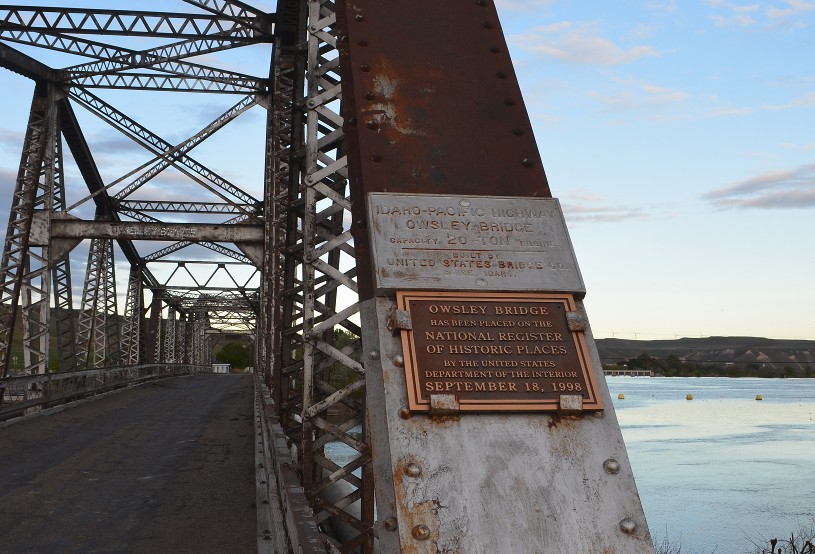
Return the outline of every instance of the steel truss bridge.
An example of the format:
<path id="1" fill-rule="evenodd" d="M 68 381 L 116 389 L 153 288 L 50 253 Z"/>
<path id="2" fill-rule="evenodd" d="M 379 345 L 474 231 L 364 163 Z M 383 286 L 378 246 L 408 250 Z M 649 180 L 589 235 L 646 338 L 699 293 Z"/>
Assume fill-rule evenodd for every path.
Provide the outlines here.
<path id="1" fill-rule="evenodd" d="M 273 13 L 236 0 L 184 0 L 189 9 L 177 12 L 124 10 L 114 1 L 109 9 L 0 5 L 0 66 L 29 79 L 32 93 L 11 200 L 0 268 L 0 361 L 5 382 L 25 382 L 15 394 L 5 385 L 3 402 L 34 401 L 56 375 L 86 375 L 103 380 L 104 369 L 186 366 L 210 365 L 213 341 L 232 333 L 248 338 L 254 350 L 254 364 L 264 383 L 266 409 L 281 455 L 293 454 L 277 477 L 298 480 L 313 515 L 303 520 L 295 501 L 283 493 L 283 517 L 295 522 L 290 547 L 341 552 L 372 552 L 376 533 L 370 450 L 365 427 L 364 369 L 359 360 L 361 340 L 348 173 L 342 124 L 337 22 L 334 0 L 279 0 Z M 239 125 L 246 113 L 260 113 L 265 121 L 261 182 L 233 182 L 241 169 L 208 162 L 203 146 L 226 127 Z M 229 107 L 187 139 L 163 137 L 148 125 L 151 108 L 171 98 L 180 105 L 193 94 L 228 98 Z M 132 166 L 113 177 L 105 164 L 107 153 L 94 147 L 98 119 L 128 139 L 127 153 L 140 146 Z M 342 466 L 325 456 L 326 443 L 342 441 L 355 454 Z M 250 60 L 262 60 L 245 73 L 233 70 L 230 56 L 245 52 Z M 303 534 L 309 525 L 320 533 L 324 545 L 309 545 Z"/>

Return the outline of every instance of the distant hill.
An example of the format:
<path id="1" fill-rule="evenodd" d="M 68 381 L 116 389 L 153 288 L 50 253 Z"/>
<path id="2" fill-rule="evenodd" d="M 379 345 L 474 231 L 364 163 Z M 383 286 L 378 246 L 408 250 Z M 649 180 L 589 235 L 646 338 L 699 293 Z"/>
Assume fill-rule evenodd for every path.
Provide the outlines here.
<path id="1" fill-rule="evenodd" d="M 617 363 L 646 353 L 653 358 L 664 359 L 673 354 L 683 361 L 690 362 L 717 364 L 751 364 L 778 369 L 788 366 L 797 369 L 803 369 L 807 366 L 815 367 L 815 341 L 801 340 L 785 340 L 750 337 L 709 337 L 705 338 L 684 338 L 672 340 L 633 340 L 612 338 L 596 339 L 596 343 L 602 363 L 609 364 Z"/>

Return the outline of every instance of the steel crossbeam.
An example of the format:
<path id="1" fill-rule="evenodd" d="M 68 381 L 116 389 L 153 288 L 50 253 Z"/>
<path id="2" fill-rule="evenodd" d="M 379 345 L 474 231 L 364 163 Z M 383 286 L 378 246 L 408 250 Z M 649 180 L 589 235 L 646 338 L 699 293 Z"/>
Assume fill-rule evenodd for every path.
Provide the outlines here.
<path id="1" fill-rule="evenodd" d="M 236 27 L 244 27 L 254 23 L 255 17 L 245 18 L 241 21 L 214 15 L 202 15 L 179 13 L 124 10 L 31 7 L 0 5 L 0 27 L 47 32 L 62 32 L 74 34 L 121 35 L 134 36 L 167 37 L 204 37 L 227 32 Z"/>

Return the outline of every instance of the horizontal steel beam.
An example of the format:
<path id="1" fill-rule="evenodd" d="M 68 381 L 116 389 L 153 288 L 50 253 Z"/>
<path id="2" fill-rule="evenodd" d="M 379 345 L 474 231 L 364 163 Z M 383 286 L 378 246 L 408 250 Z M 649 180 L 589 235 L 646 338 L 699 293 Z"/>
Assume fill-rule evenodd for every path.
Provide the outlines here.
<path id="1" fill-rule="evenodd" d="M 216 37 L 228 32 L 237 27 L 265 28 L 268 24 L 265 22 L 258 24 L 254 17 L 236 21 L 214 15 L 126 10 L 115 10 L 39 7 L 0 5 L 0 27 L 15 29 L 23 29 L 46 32 L 64 32 L 74 34 L 91 34 L 191 38 L 206 37 Z"/>
<path id="2" fill-rule="evenodd" d="M 79 240 L 87 238 L 164 241 L 215 242 L 246 243 L 263 243 L 263 225 L 227 225 L 192 223 L 156 223 L 93 221 L 72 219 L 49 219 L 45 213 L 36 214 L 32 225 L 31 244 L 47 244 L 53 239 L 70 239 Z"/>

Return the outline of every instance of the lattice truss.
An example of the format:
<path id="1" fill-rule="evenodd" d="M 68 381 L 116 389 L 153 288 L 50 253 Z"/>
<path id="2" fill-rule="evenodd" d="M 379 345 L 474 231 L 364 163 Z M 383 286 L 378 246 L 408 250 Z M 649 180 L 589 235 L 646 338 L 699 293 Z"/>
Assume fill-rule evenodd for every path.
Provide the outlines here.
<path id="1" fill-rule="evenodd" d="M 208 224 L 223 230 L 262 226 L 262 164 L 259 160 L 256 182 L 239 185 L 196 159 L 193 151 L 239 117 L 268 100 L 270 47 L 273 38 L 274 16 L 237 1 L 189 0 L 190 13 L 27 6 L 0 6 L 0 65 L 33 81 L 35 86 L 9 218 L 0 271 L 0 351 L 3 375 L 151 362 L 208 360 L 206 330 L 255 327 L 263 247 L 239 241 L 200 240 L 183 225 Z M 149 112 L 169 95 L 177 103 L 195 103 L 178 99 L 181 92 L 227 95 L 208 124 L 191 130 L 185 138 L 168 140 L 151 128 Z M 105 125 L 129 139 L 121 148 L 131 164 L 97 165 L 94 137 Z M 124 225 L 131 221 L 138 237 L 74 227 L 66 237 L 54 237 L 53 221 L 71 222 L 94 221 Z M 255 76 L 231 70 L 229 52 L 259 46 L 268 51 Z M 176 299 L 177 295 L 193 290 L 204 299 L 194 306 Z M 120 108 L 124 91 L 146 91 L 139 102 L 124 96 L 126 108 Z M 117 296 L 117 266 L 125 265 L 119 289 L 125 298 Z M 71 271 L 85 273 L 74 291 Z M 210 297 L 218 297 L 216 311 L 205 305 Z M 198 351 L 184 352 L 194 339 Z M 165 224 L 182 225 L 168 234 Z M 189 329 L 205 326 L 199 337 Z"/>
<path id="2" fill-rule="evenodd" d="M 373 551 L 373 489 L 369 447 L 365 438 L 364 370 L 358 360 L 361 349 L 355 258 L 350 232 L 351 218 L 346 157 L 340 110 L 340 81 L 334 2 L 327 1 L 278 3 L 279 32 L 273 65 L 273 97 L 267 149 L 275 186 L 267 191 L 267 239 L 272 256 L 266 261 L 273 267 L 264 273 L 263 290 L 273 290 L 268 323 L 279 330 L 260 346 L 271 356 L 273 389 L 284 429 L 299 447 L 298 456 L 303 468 L 303 484 L 318 521 L 327 531 L 326 538 L 335 552 Z M 343 450 L 343 461 L 329 453 L 329 448 Z"/>
<path id="3" fill-rule="evenodd" d="M 334 1 L 322 0 L 278 0 L 276 13 L 268 14 L 237 0 L 183 0 L 195 9 L 188 13 L 121 10 L 0 6 L 0 65 L 37 82 L 22 151 L 0 271 L 0 348 L 4 373 L 9 373 L 15 323 L 23 321 L 24 372 L 46 372 L 54 343 L 60 369 L 155 362 L 210 364 L 213 332 L 255 333 L 256 366 L 263 370 L 302 473 L 303 484 L 330 549 L 336 552 L 373 552 L 374 504 L 370 451 L 366 435 L 361 340 L 346 157 L 340 113 L 341 94 Z M 260 183 L 233 184 L 227 176 L 242 175 L 238 170 L 217 171 L 193 156 L 229 124 L 262 111 L 264 107 L 265 152 Z M 157 103 L 159 96 L 233 98 L 228 106 L 184 139 L 168 140 L 119 102 L 118 91 L 142 91 Z M 85 133 L 84 114 L 91 114 L 141 148 L 129 167 L 113 175 L 94 158 L 92 133 Z M 42 229 L 73 229 L 76 222 L 108 222 L 108 231 L 42 241 Z M 236 71 L 227 55 L 245 50 L 264 60 L 260 70 Z M 87 260 L 81 292 L 71 288 L 72 259 Z M 198 238 L 178 225 L 201 224 L 217 229 L 216 238 Z M 246 239 L 257 228 L 262 242 Z M 55 328 L 56 340 L 49 340 L 48 328 Z M 63 142 L 72 158 L 64 161 Z"/>

